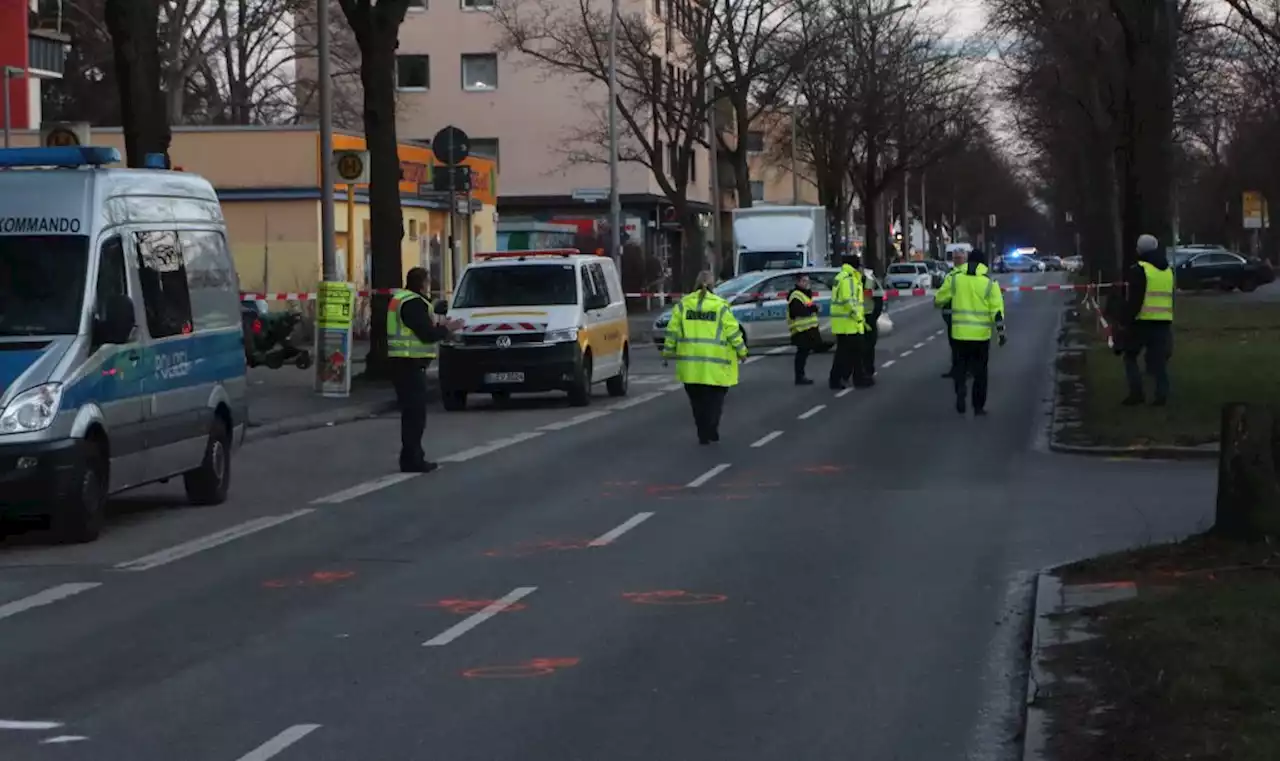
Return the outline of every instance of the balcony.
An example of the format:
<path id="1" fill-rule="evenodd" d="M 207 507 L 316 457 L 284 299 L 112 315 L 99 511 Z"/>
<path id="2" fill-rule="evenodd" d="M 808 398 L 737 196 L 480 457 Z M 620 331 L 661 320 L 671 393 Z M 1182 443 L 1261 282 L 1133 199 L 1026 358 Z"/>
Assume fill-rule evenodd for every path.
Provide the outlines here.
<path id="1" fill-rule="evenodd" d="M 66 59 L 70 46 L 70 38 L 66 35 L 49 29 L 30 29 L 28 33 L 28 65 L 31 75 L 37 77 L 59 79 L 63 77 Z"/>

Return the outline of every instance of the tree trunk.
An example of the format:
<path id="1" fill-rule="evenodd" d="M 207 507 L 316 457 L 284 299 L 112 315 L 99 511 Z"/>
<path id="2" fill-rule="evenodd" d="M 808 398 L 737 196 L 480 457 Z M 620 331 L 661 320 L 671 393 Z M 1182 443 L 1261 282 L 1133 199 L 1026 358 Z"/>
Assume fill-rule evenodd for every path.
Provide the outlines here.
<path id="1" fill-rule="evenodd" d="M 144 167 L 147 154 L 158 153 L 165 156 L 167 166 L 171 137 L 164 94 L 161 89 L 161 68 L 159 50 L 159 10 L 155 0 L 106 0 L 104 7 L 105 22 L 111 36 L 120 100 L 127 166 L 136 168 Z"/>
<path id="2" fill-rule="evenodd" d="M 699 222 L 697 213 L 685 203 L 678 203 L 675 208 L 680 221 L 682 243 L 678 265 L 673 271 L 678 279 L 677 292 L 686 293 L 690 291 L 699 272 L 707 268 L 706 257 L 705 235 Z"/>
<path id="3" fill-rule="evenodd" d="M 400 166 L 396 120 L 395 79 L 395 56 L 398 45 L 398 33 L 407 9 L 407 0 L 385 0 L 377 5 L 360 5 L 353 11 L 362 18 L 347 18 L 355 32 L 361 55 L 360 77 L 363 89 L 363 121 L 370 165 L 369 201 L 370 205 L 371 287 L 376 290 L 399 288 L 403 283 L 401 243 L 403 236 L 403 218 L 400 202 Z M 370 350 L 366 363 L 366 376 L 371 379 L 386 378 L 386 315 L 390 296 L 376 293 L 371 298 Z"/>
<path id="4" fill-rule="evenodd" d="M 747 136 L 752 126 L 747 103 L 734 103 L 735 127 L 738 138 L 736 148 L 728 154 L 734 166 L 735 190 L 738 208 L 749 208 L 753 206 L 747 145 Z"/>
<path id="5" fill-rule="evenodd" d="M 1222 418 L 1215 523 L 1213 531 L 1225 537 L 1252 541 L 1280 535 L 1280 415 L 1275 407 L 1231 402 L 1223 407 Z"/>

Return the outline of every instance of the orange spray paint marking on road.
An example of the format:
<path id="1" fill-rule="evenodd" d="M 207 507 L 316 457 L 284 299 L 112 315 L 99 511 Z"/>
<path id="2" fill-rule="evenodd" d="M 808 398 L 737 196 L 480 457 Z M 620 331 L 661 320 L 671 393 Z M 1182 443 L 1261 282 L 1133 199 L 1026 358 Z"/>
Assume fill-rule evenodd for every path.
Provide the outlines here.
<path id="1" fill-rule="evenodd" d="M 528 542 L 523 542 L 509 548 L 488 550 L 482 554 L 488 557 L 525 557 L 542 552 L 578 550 L 587 548 L 591 540 L 575 538 L 573 539 L 557 539 Z"/>
<path id="2" fill-rule="evenodd" d="M 324 586 L 357 576 L 355 571 L 317 571 L 304 578 L 298 579 L 279 579 L 263 582 L 262 586 L 268 588 L 282 588 L 316 586 Z"/>
<path id="3" fill-rule="evenodd" d="M 711 593 L 698 593 L 681 590 L 655 590 L 657 591 L 623 593 L 622 597 L 636 604 L 663 605 L 702 605 L 722 603 L 728 600 L 726 595 Z"/>
<path id="4" fill-rule="evenodd" d="M 463 677 L 477 679 L 519 679 L 546 676 L 552 674 L 561 669 L 573 667 L 581 663 L 579 658 L 535 658 L 518 665 L 476 667 L 462 672 Z"/>
<path id="5" fill-rule="evenodd" d="M 808 466 L 802 468 L 803 472 L 815 474 L 827 475 L 842 472 L 843 468 L 842 466 L 823 464 L 824 465 Z"/>
<path id="6" fill-rule="evenodd" d="M 421 607 L 444 609 L 451 613 L 462 615 L 470 615 L 480 612 L 497 601 L 494 600 L 445 599 L 430 603 L 425 603 Z M 526 609 L 526 605 L 522 603 L 511 603 L 503 608 L 500 612 L 512 612 Z"/>

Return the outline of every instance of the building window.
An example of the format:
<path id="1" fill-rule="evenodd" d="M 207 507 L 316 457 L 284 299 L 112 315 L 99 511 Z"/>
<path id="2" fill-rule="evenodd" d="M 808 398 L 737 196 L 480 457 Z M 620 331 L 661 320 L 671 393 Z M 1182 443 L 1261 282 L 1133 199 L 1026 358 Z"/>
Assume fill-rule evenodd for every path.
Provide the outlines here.
<path id="1" fill-rule="evenodd" d="M 408 0 L 407 6 L 409 11 L 425 11 L 428 7 L 428 0 Z"/>
<path id="2" fill-rule="evenodd" d="M 494 6 L 494 0 L 460 0 L 462 10 L 491 10 Z"/>
<path id="3" fill-rule="evenodd" d="M 497 138 L 472 138 L 470 145 L 470 151 L 472 155 L 491 159 L 495 162 L 495 166 L 500 166 L 499 141 Z"/>
<path id="4" fill-rule="evenodd" d="M 496 90 L 498 86 L 498 71 L 497 56 L 493 54 L 463 54 L 461 58 L 462 82 L 463 89 L 469 91 L 487 91 Z"/>
<path id="5" fill-rule="evenodd" d="M 692 149 L 690 154 L 689 173 L 688 179 L 690 183 L 697 183 L 697 169 L 698 155 L 696 149 Z"/>
<path id="6" fill-rule="evenodd" d="M 753 201 L 764 201 L 764 182 L 759 180 L 751 180 L 749 184 L 750 184 L 751 197 Z"/>
<path id="7" fill-rule="evenodd" d="M 678 168 L 679 152 L 678 145 L 674 142 L 668 144 L 668 175 L 675 179 Z"/>
<path id="8" fill-rule="evenodd" d="M 764 133 L 761 131 L 753 130 L 746 133 L 746 148 L 749 153 L 760 153 L 764 151 Z"/>
<path id="9" fill-rule="evenodd" d="M 396 85 L 399 90 L 424 90 L 430 88 L 430 68 L 428 55 L 409 54 L 396 56 Z"/>

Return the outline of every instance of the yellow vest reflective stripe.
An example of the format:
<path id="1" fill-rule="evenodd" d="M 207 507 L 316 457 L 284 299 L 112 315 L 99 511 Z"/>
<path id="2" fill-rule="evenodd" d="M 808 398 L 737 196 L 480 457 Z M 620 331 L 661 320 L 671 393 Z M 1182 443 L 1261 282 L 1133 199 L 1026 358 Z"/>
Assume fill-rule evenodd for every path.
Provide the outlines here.
<path id="1" fill-rule="evenodd" d="M 957 340 L 980 341 L 991 340 L 994 323 L 994 313 L 990 306 L 993 292 L 997 287 L 993 280 L 981 275 L 971 275 L 961 273 L 954 276 L 952 282 L 953 293 L 952 302 L 951 337 Z"/>
<path id="2" fill-rule="evenodd" d="M 1136 319 L 1146 321 L 1173 321 L 1174 274 L 1170 267 L 1162 270 L 1147 262 L 1139 262 L 1146 278 L 1146 289 L 1142 305 Z"/>
<path id="3" fill-rule="evenodd" d="M 664 339 L 663 356 L 675 358 L 677 379 L 683 383 L 723 386 L 737 385 L 739 359 L 746 356 L 747 351 L 742 331 L 727 302 L 713 293 L 701 290 L 684 297 L 675 307 Z"/>
<path id="4" fill-rule="evenodd" d="M 863 304 L 863 282 L 861 274 L 851 266 L 845 264 L 836 277 L 832 295 L 831 308 L 831 329 L 833 334 L 860 334 L 866 331 Z"/>
<path id="5" fill-rule="evenodd" d="M 790 334 L 796 334 L 819 326 L 819 319 L 816 313 L 793 319 L 790 312 L 790 304 L 798 300 L 807 307 L 812 307 L 814 302 L 810 296 L 796 289 L 791 294 L 788 300 L 788 308 L 787 317 Z"/>
<path id="6" fill-rule="evenodd" d="M 430 313 L 430 301 L 419 294 L 406 290 L 396 290 L 388 306 L 387 322 L 388 358 L 420 359 L 434 359 L 437 355 L 436 343 L 423 343 L 414 332 L 404 325 L 400 317 L 400 310 L 404 304 L 414 300 L 424 300 Z"/>

